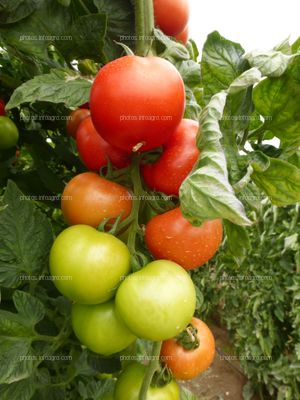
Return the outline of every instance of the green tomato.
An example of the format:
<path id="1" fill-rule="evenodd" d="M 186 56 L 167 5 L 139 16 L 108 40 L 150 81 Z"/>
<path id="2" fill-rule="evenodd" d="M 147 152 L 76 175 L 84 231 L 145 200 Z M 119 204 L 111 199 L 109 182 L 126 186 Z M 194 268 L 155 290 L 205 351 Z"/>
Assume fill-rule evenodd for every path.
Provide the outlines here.
<path id="1" fill-rule="evenodd" d="M 116 314 L 114 301 L 110 301 L 106 303 L 95 305 L 88 305 L 74 304 L 72 307 L 72 325 L 75 334 L 81 343 L 94 352 L 103 355 L 110 355 L 125 349 L 137 339 L 128 329 L 120 318 Z"/>
<path id="2" fill-rule="evenodd" d="M 54 283 L 58 290 L 68 298 L 82 304 L 96 304 L 105 302 L 113 297 L 117 288 L 121 281 L 130 271 L 130 253 L 127 247 L 122 241 L 107 233 L 100 232 L 90 226 L 84 225 L 74 225 L 64 230 L 56 239 L 52 247 L 50 254 L 50 271 L 54 279 Z"/>
<path id="3" fill-rule="evenodd" d="M 128 365 L 121 374 L 116 384 L 114 396 L 114 400 L 139 400 L 139 393 L 141 388 L 145 373 L 146 367 L 140 364 L 135 362 Z M 150 387 L 147 394 L 147 400 L 180 400 L 180 389 L 177 383 L 173 380 L 164 387 Z"/>
<path id="4" fill-rule="evenodd" d="M 117 311 L 128 327 L 136 336 L 155 341 L 165 340 L 176 336 L 186 327 L 193 317 L 196 305 L 196 295 L 194 285 L 188 273 L 176 263 L 165 260 L 158 260 L 151 263 L 139 271 L 128 276 L 122 283 L 117 291 L 116 300 L 116 307 Z"/>
<path id="5" fill-rule="evenodd" d="M 5 150 L 13 147 L 17 144 L 19 137 L 19 132 L 17 127 L 13 121 L 9 118 L 5 116 L 0 116 L 0 148 L 1 150 Z"/>

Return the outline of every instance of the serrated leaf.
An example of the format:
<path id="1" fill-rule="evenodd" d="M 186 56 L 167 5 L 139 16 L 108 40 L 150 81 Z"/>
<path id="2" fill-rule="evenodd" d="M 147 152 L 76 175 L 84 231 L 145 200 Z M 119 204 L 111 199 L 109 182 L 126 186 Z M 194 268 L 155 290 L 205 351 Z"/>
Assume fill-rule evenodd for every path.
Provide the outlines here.
<path id="1" fill-rule="evenodd" d="M 45 216 L 36 208 L 32 202 L 27 199 L 12 181 L 9 181 L 4 195 L 3 202 L 7 206 L 0 214 L 0 285 L 7 287 L 17 287 L 24 282 L 25 277 L 34 275 L 36 279 L 48 265 L 48 256 L 53 240 L 53 235 L 51 225 Z"/>
<path id="2" fill-rule="evenodd" d="M 13 301 L 16 308 L 19 313 L 25 318 L 27 322 L 33 326 L 38 322 L 44 318 L 45 312 L 45 308 L 42 302 L 38 299 L 26 292 L 16 290 L 13 295 Z"/>
<path id="3" fill-rule="evenodd" d="M 52 70 L 51 73 L 37 76 L 18 87 L 14 92 L 6 106 L 7 110 L 17 107 L 25 103 L 30 103 L 39 101 L 56 103 L 57 104 L 62 103 L 68 108 L 76 107 L 87 102 L 89 99 L 89 95 L 92 83 L 91 81 L 83 78 L 81 76 L 70 70 Z"/>
<path id="4" fill-rule="evenodd" d="M 1 0 L 0 7 L 0 24 L 9 24 L 17 22 L 27 17 L 37 8 L 38 4 L 38 0 Z"/>
<path id="5" fill-rule="evenodd" d="M 231 186 L 228 180 L 227 166 L 224 152 L 219 141 L 222 137 L 219 125 L 219 121 L 222 117 L 227 95 L 225 91 L 213 96 L 209 104 L 202 110 L 200 118 L 200 125 L 203 129 L 198 142 L 201 154 L 194 170 L 185 180 L 180 189 L 180 195 L 181 209 L 184 216 L 193 224 L 197 225 L 205 220 L 220 218 L 227 219 L 238 225 L 250 225 L 251 221 L 247 217 L 242 203 L 237 199 Z"/>
<path id="6" fill-rule="evenodd" d="M 280 77 L 286 70 L 296 55 L 287 55 L 279 51 L 273 50 L 266 52 L 255 50 L 253 51 L 248 53 L 244 57 L 249 63 L 253 67 L 254 67 L 261 71 L 262 75 L 270 77 Z"/>
<path id="7" fill-rule="evenodd" d="M 204 90 L 204 99 L 206 103 L 210 100 L 213 95 L 223 90 L 227 90 L 231 83 L 246 70 L 247 64 L 243 58 L 244 50 L 239 44 L 230 41 L 221 36 L 217 31 L 209 34 L 203 48 L 201 66 L 202 77 Z"/>
<path id="8" fill-rule="evenodd" d="M 34 383 L 32 379 L 25 379 L 18 382 L 10 384 L 4 384 L 0 385 L 0 396 L 1 400 L 11 400 L 15 399 L 20 400 L 28 400 L 32 399 L 32 397 L 36 389 Z"/>
<path id="9" fill-rule="evenodd" d="M 262 171 L 254 167 L 254 171 L 251 176 L 256 185 L 268 195 L 272 204 L 279 206 L 294 204 L 300 201 L 300 169 L 293 165 L 283 160 L 273 158 L 269 158 L 270 164 L 266 170 Z"/>
<path id="10" fill-rule="evenodd" d="M 230 252 L 237 260 L 242 260 L 247 254 L 251 247 L 249 236 L 247 231 L 244 227 L 233 224 L 229 221 L 224 221 L 224 225 L 226 233 L 227 241 L 227 245 Z"/>

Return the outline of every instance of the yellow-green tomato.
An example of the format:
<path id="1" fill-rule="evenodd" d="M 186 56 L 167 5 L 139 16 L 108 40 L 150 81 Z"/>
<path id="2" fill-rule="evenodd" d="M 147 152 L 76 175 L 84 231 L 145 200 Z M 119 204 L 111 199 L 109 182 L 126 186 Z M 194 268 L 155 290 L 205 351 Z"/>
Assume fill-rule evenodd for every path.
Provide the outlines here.
<path id="1" fill-rule="evenodd" d="M 114 400 L 139 400 L 139 393 L 141 388 L 145 373 L 146 367 L 140 364 L 135 362 L 128 365 L 124 370 L 118 379 L 116 384 L 114 396 Z M 176 381 L 172 380 L 172 381 L 163 387 L 154 387 L 150 386 L 148 390 L 146 400 L 180 400 L 180 389 Z"/>
<path id="2" fill-rule="evenodd" d="M 136 338 L 129 330 L 119 316 L 116 315 L 114 301 L 111 301 L 96 305 L 88 305 L 74 304 L 72 307 L 72 325 L 75 334 L 81 343 L 94 352 L 103 355 L 110 355 L 123 350 L 136 340 Z"/>
<path id="3" fill-rule="evenodd" d="M 117 311 L 128 327 L 136 336 L 155 341 L 165 340 L 177 336 L 188 324 L 191 320 L 195 311 L 196 301 L 196 295 L 194 285 L 188 273 L 176 263 L 165 260 L 159 260 L 150 263 L 141 270 L 130 275 L 124 280 L 117 291 L 116 300 L 116 307 Z"/>
<path id="4" fill-rule="evenodd" d="M 0 116 L 0 148 L 1 150 L 5 150 L 13 147 L 17 144 L 19 137 L 19 132 L 17 127 L 13 121 L 9 118 L 5 116 Z"/>
<path id="5" fill-rule="evenodd" d="M 130 271 L 130 253 L 127 247 L 123 242 L 112 235 L 98 231 L 94 228 L 86 225 L 74 225 L 64 230 L 56 239 L 50 253 L 50 273 L 52 274 L 55 285 L 60 292 L 68 298 L 82 304 L 96 304 L 105 302 L 113 297 L 118 286 L 123 279 Z"/>

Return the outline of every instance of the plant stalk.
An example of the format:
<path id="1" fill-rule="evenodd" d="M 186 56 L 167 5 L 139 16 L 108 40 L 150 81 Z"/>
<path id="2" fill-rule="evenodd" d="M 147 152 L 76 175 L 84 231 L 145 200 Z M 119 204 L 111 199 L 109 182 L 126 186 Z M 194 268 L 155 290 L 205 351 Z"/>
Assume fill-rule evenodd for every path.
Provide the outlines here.
<path id="1" fill-rule="evenodd" d="M 139 400 L 146 400 L 147 398 L 147 393 L 152 380 L 155 373 L 158 370 L 159 366 L 160 351 L 161 351 L 162 342 L 153 342 L 153 348 L 151 356 L 151 360 L 146 372 L 141 389 L 139 395 Z"/>

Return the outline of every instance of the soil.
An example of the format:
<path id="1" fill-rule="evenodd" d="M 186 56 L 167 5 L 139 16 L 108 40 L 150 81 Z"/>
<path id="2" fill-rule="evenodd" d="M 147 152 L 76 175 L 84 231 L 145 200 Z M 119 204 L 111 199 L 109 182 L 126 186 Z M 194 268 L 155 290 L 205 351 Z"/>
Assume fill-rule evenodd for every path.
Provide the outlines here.
<path id="1" fill-rule="evenodd" d="M 216 341 L 216 346 L 217 350 L 214 362 L 211 367 L 197 378 L 191 381 L 182 383 L 182 385 L 186 387 L 197 396 L 199 400 L 243 400 L 242 392 L 243 390 L 243 386 L 247 383 L 247 379 L 243 373 L 238 361 L 229 360 L 224 359 L 224 355 L 232 355 L 233 353 L 232 348 L 226 330 L 214 325 L 209 325 L 214 334 Z"/>

